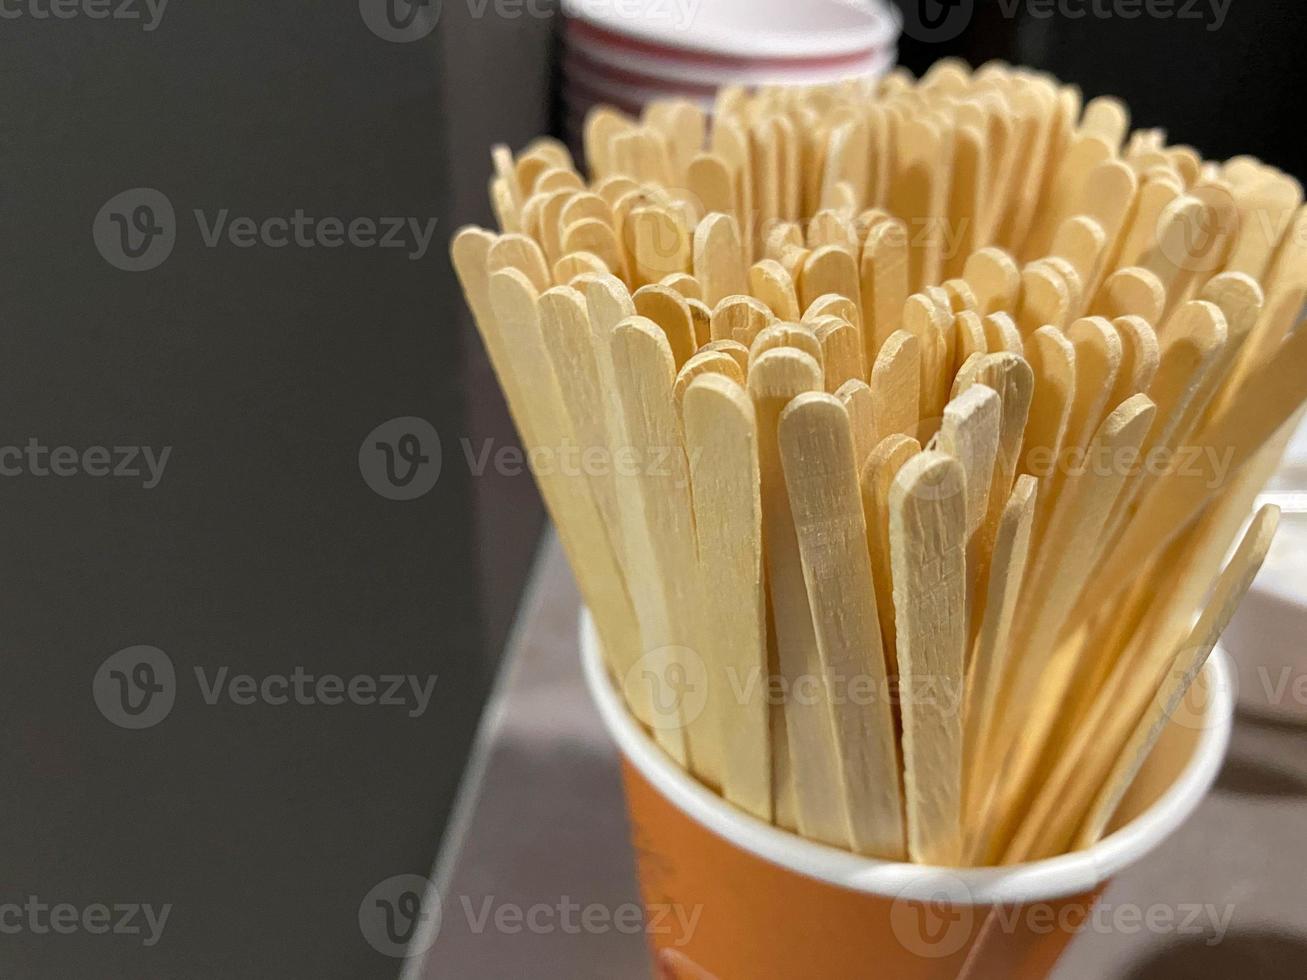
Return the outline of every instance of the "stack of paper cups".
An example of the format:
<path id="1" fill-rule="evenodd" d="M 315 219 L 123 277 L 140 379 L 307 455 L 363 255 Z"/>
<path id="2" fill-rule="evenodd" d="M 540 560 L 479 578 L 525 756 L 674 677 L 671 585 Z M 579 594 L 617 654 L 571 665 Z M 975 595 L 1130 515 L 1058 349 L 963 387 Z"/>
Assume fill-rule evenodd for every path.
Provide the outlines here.
<path id="1" fill-rule="evenodd" d="M 882 74 L 894 64 L 900 20 L 896 9 L 882 0 L 562 0 L 565 14 L 564 96 L 568 110 L 569 136 L 576 137 L 587 109 L 602 102 L 636 115 L 650 99 L 674 97 L 690 98 L 709 108 L 717 89 L 725 85 L 818 84 L 853 76 Z"/>

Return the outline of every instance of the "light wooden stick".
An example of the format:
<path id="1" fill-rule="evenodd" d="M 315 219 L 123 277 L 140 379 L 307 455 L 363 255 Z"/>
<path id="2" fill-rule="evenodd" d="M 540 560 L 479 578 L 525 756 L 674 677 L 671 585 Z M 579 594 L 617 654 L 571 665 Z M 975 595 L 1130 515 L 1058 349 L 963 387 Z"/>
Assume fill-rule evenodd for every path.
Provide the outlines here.
<path id="1" fill-rule="evenodd" d="M 964 743 L 967 763 L 966 808 L 967 813 L 979 813 L 984 790 L 996 776 L 996 762 L 992 757 L 992 735 L 999 728 L 995 716 L 999 692 L 1005 680 L 1011 650 L 1010 636 L 1026 567 L 1037 486 L 1035 478 L 1028 475 L 1019 478 L 1003 510 L 995 540 L 984 610 L 968 677 Z"/>
<path id="2" fill-rule="evenodd" d="M 997 392 L 981 383 L 970 387 L 945 407 L 937 448 L 957 459 L 963 466 L 965 481 L 967 536 L 969 540 L 978 532 L 987 516 L 994 468 L 999 447 L 1001 416 L 1000 400 Z"/>
<path id="3" fill-rule="evenodd" d="M 1019 269 L 1009 255 L 1001 249 L 990 246 L 975 251 L 968 258 L 964 266 L 963 277 L 971 287 L 977 303 L 977 311 L 982 314 L 1014 310 L 1018 298 L 1021 284 Z"/>
<path id="4" fill-rule="evenodd" d="M 623 537 L 627 544 L 633 591 L 649 599 L 639 605 L 645 657 L 654 675 L 628 679 L 627 688 L 646 685 L 657 717 L 655 729 L 685 727 L 689 767 L 704 780 L 717 787 L 722 784 L 722 750 L 702 713 L 693 718 L 683 695 L 696 683 L 703 683 L 699 604 L 699 580 L 688 469 L 673 401 L 674 363 L 668 341 L 659 327 L 644 317 L 632 316 L 616 324 L 609 342 L 614 373 L 625 380 L 618 391 L 626 439 L 637 460 L 627 488 L 639 506 L 627 509 Z"/>
<path id="5" fill-rule="evenodd" d="M 771 821 L 772 802 L 766 626 L 757 435 L 753 405 L 739 384 L 721 375 L 709 373 L 695 379 L 684 394 L 683 411 L 686 445 L 689 460 L 698 548 L 704 588 L 711 591 L 703 605 L 712 612 L 704 619 L 709 665 L 708 706 L 712 709 L 714 734 L 722 743 L 722 788 L 727 799 L 761 819 Z"/>
<path id="6" fill-rule="evenodd" d="M 693 241 L 693 264 L 695 277 L 702 283 L 705 302 L 714 308 L 725 296 L 748 293 L 748 272 L 737 223 L 729 214 L 708 214 L 695 230 Z"/>
<path id="7" fill-rule="evenodd" d="M 864 243 L 860 267 L 861 305 L 865 320 L 863 333 L 867 365 L 874 364 L 880 351 L 892 333 L 898 329 L 903 307 L 908 295 L 908 282 L 907 229 L 897 218 L 875 224 L 869 231 Z"/>
<path id="8" fill-rule="evenodd" d="M 963 744 L 959 704 L 946 703 L 940 692 L 962 697 L 966 638 L 965 603 L 966 510 L 962 464 L 941 452 L 923 452 L 905 463 L 894 482 L 890 503 L 890 530 L 903 727 L 908 849 L 913 861 L 946 866 L 958 864 L 962 857 L 961 805 Z"/>
<path id="9" fill-rule="evenodd" d="M 916 437 L 920 420 L 921 344 L 918 338 L 906 331 L 900 330 L 889 336 L 877 357 L 872 370 L 871 383 L 877 432 L 883 437 L 893 433 Z"/>
<path id="10" fill-rule="evenodd" d="M 1191 442 L 1197 453 L 1194 467 L 1176 467 L 1158 479 L 1112 551 L 1105 556 L 1085 601 L 1105 602 L 1134 580 L 1148 555 L 1156 553 L 1182 531 L 1207 502 L 1227 485 L 1230 478 L 1290 417 L 1307 396 L 1307 330 L 1299 329 L 1250 376 L 1248 383 L 1261 397 L 1242 399 L 1226 407 Z"/>
<path id="11" fill-rule="evenodd" d="M 889 697 L 850 697 L 848 685 L 867 678 L 873 691 L 889 692 L 887 678 L 848 415 L 836 397 L 816 392 L 798 395 L 781 413 L 778 430 L 780 452 L 806 582 L 825 688 L 836 733 L 835 746 L 842 772 L 854 851 L 898 860 L 905 856 L 899 766 Z"/>
<path id="12" fill-rule="evenodd" d="M 1043 546 L 1031 563 L 1014 638 L 1015 655 L 1013 679 L 1005 693 L 1000 716 L 1004 718 L 1004 730 L 996 742 L 1001 753 L 1016 739 L 1018 731 L 1033 749 L 1041 745 L 1048 734 L 1025 726 L 1033 695 L 1041 683 L 1052 691 L 1053 703 L 1058 703 L 1079 668 L 1078 648 L 1057 646 L 1059 633 L 1090 570 L 1093 551 L 1127 475 L 1115 460 L 1138 450 L 1155 417 L 1155 406 L 1141 393 L 1124 402 L 1102 424 L 1090 445 L 1081 471 L 1070 475 L 1049 521 Z M 1034 773 L 1028 770 L 1011 774 L 1011 799 L 1017 799 Z M 1031 767 L 1039 760 L 1036 751 L 1026 754 L 1024 764 Z"/>
<path id="13" fill-rule="evenodd" d="M 750 270 L 750 292 L 757 298 L 763 301 L 776 317 L 782 320 L 796 321 L 800 319 L 801 310 L 793 281 L 789 273 L 777 261 L 765 259 L 754 264 Z"/>
<path id="14" fill-rule="evenodd" d="M 848 413 L 854 440 L 855 454 L 860 473 L 861 467 L 878 442 L 875 417 L 874 398 L 867 383 L 855 378 L 846 381 L 837 388 L 835 392 Z"/>
<path id="15" fill-rule="evenodd" d="M 798 829 L 804 836 L 845 848 L 851 843 L 850 816 L 846 808 L 828 701 L 795 696 L 796 685 L 800 688 L 823 675 L 790 502 L 784 480 L 777 435 L 780 413 L 794 396 L 822 389 L 821 369 L 809 355 L 793 349 L 781 348 L 764 352 L 751 366 L 747 383 L 757 416 L 764 537 L 764 544 L 777 654 L 777 671 L 789 692 L 783 708 L 783 725 L 788 751 L 785 757 L 793 783 Z"/>
<path id="16" fill-rule="evenodd" d="M 857 264 L 852 254 L 839 246 L 827 245 L 814 250 L 806 259 L 799 283 L 800 305 L 806 309 L 820 297 L 833 293 L 844 297 L 855 305 L 855 319 L 850 321 L 858 333 L 860 347 L 862 330 L 862 314 L 860 308 L 860 285 Z"/>
<path id="17" fill-rule="evenodd" d="M 898 678 L 896 624 L 892 585 L 893 581 L 890 540 L 890 495 L 895 479 L 905 463 L 922 451 L 918 441 L 906 435 L 893 434 L 886 437 L 871 452 L 862 466 L 860 477 L 864 520 L 867 530 L 867 544 L 873 567 L 873 579 L 888 671 L 891 677 Z"/>
<path id="18" fill-rule="evenodd" d="M 1260 511 L 1218 583 L 1215 593 L 1171 665 L 1162 687 L 1154 697 L 1147 712 L 1140 719 L 1118 761 L 1090 805 L 1073 846 L 1075 850 L 1089 846 L 1100 838 L 1134 778 L 1160 736 L 1165 725 L 1196 678 L 1263 563 L 1278 524 L 1279 509 L 1268 505 Z"/>
<path id="19" fill-rule="evenodd" d="M 861 360 L 863 352 L 860 335 L 855 327 L 847 320 L 834 316 L 823 316 L 811 324 L 816 338 L 821 348 L 827 391 L 833 393 L 848 381 L 860 381 L 864 373 L 861 368 Z"/>
<path id="20" fill-rule="evenodd" d="M 762 300 L 746 295 L 733 295 L 724 298 L 714 307 L 710 322 L 711 334 L 713 341 L 732 340 L 748 348 L 760 331 L 776 320 L 775 316 Z"/>

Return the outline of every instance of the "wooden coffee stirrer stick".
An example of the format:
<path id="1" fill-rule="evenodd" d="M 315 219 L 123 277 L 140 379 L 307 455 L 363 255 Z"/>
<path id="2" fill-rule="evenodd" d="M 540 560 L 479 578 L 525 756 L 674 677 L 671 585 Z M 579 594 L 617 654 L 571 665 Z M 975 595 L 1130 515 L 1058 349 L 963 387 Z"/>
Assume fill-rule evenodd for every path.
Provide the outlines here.
<path id="1" fill-rule="evenodd" d="M 495 272 L 486 285 L 492 314 L 483 327 L 483 337 L 512 412 L 529 449 L 559 450 L 575 440 L 558 382 L 550 367 L 540 332 L 535 290 L 520 271 L 511 269 Z M 639 655 L 640 647 L 634 614 L 621 561 L 584 476 L 570 477 L 557 464 L 537 468 L 536 479 L 604 643 L 610 662 L 619 670 L 632 664 Z M 477 271 L 467 267 L 463 236 L 455 240 L 455 263 L 461 277 L 476 277 Z"/>
<path id="2" fill-rule="evenodd" d="M 1174 711 L 1198 675 L 1263 563 L 1278 525 L 1279 509 L 1269 505 L 1260 511 L 1220 580 L 1214 594 L 1171 665 L 1161 689 L 1157 692 L 1100 790 L 1088 806 L 1084 820 L 1071 846 L 1076 849 L 1087 847 L 1101 838 L 1112 816 Z"/>
<path id="3" fill-rule="evenodd" d="M 693 495 L 695 523 L 705 600 L 704 636 L 708 663 L 708 706 L 712 713 L 712 735 L 722 741 L 722 789 L 727 799 L 761 819 L 772 820 L 772 779 L 767 691 L 769 687 L 757 433 L 753 405 L 739 384 L 721 375 L 709 373 L 692 380 L 683 398 L 683 420 Z"/>
<path id="4" fill-rule="evenodd" d="M 868 383 L 857 379 L 850 379 L 841 384 L 835 392 L 848 413 L 854 440 L 854 449 L 859 471 L 878 442 L 874 410 L 874 398 Z"/>
<path id="5" fill-rule="evenodd" d="M 842 772 L 849 817 L 853 851 L 895 860 L 906 857 L 898 756 L 889 697 L 851 697 L 849 686 L 865 678 L 873 691 L 889 693 L 888 682 L 848 414 L 834 395 L 812 392 L 796 396 L 780 414 L 778 429 L 779 448 L 799 548 L 820 659 L 823 696 L 829 700 L 836 733 L 835 748 Z"/>
<path id="6" fill-rule="evenodd" d="M 891 334 L 899 328 L 903 307 L 909 293 L 908 284 L 909 271 L 907 250 L 908 234 L 903 222 L 897 219 L 889 219 L 878 223 L 869 230 L 864 242 L 860 264 L 861 306 L 864 318 L 863 333 L 867 366 L 871 366 Z"/>
<path id="7" fill-rule="evenodd" d="M 878 434 L 883 438 L 893 433 L 918 438 L 919 432 L 921 394 L 921 344 L 918 338 L 905 330 L 897 330 L 887 339 L 873 365 L 870 382 L 873 399 L 873 413 Z"/>
<path id="8" fill-rule="evenodd" d="M 765 553 L 778 663 L 772 670 L 782 678 L 787 694 L 783 708 L 787 749 L 786 758 L 793 781 L 798 830 L 806 837 L 844 848 L 851 845 L 851 826 L 844 795 L 843 778 L 834 743 L 833 707 L 826 699 L 798 697 L 795 689 L 822 677 L 821 660 L 777 438 L 780 413 L 796 395 L 823 389 L 821 369 L 811 356 L 795 349 L 783 347 L 765 351 L 751 364 L 747 385 L 756 410 Z"/>
<path id="9" fill-rule="evenodd" d="M 715 350 L 701 349 L 678 371 L 673 389 L 676 402 L 683 416 L 684 396 L 695 379 L 704 374 L 717 374 L 727 378 L 742 386 L 746 375 L 735 359 L 723 351 Z"/>
<path id="10" fill-rule="evenodd" d="M 666 646 L 669 630 L 662 583 L 658 575 L 636 475 L 624 468 L 613 468 L 620 516 L 625 569 L 639 634 L 635 659 Z M 634 303 L 622 282 L 610 275 L 582 279 L 590 325 L 595 361 L 606 406 L 606 427 L 614 455 L 636 445 L 633 437 L 628 434 L 612 352 L 612 341 L 618 324 L 635 313 Z M 635 713 L 652 731 L 660 746 L 683 766 L 689 762 L 686 735 L 676 710 L 657 710 L 653 700 L 656 689 L 648 680 L 659 680 L 655 672 L 633 676 L 630 667 L 618 678 Z"/>
<path id="11" fill-rule="evenodd" d="M 1238 399 L 1223 409 L 1190 442 L 1199 453 L 1196 466 L 1188 469 L 1174 468 L 1156 481 L 1132 520 L 1104 560 L 1081 601 L 1085 603 L 1105 603 L 1133 581 L 1147 560 L 1175 538 L 1214 495 L 1222 491 L 1233 474 L 1285 424 L 1307 397 L 1307 331 L 1300 327 L 1266 360 L 1250 373 L 1247 389 L 1258 396 Z"/>
<path id="12" fill-rule="evenodd" d="M 633 495 L 639 506 L 626 509 L 624 531 L 633 591 L 649 597 L 640 623 L 650 670 L 627 680 L 625 687 L 648 686 L 657 728 L 685 728 L 689 769 L 710 785 L 722 786 L 722 745 L 710 728 L 711 717 L 694 710 L 694 685 L 705 684 L 701 639 L 700 586 L 688 469 L 672 394 L 675 372 L 671 349 L 660 327 L 642 316 L 631 316 L 618 323 L 611 333 L 610 349 L 614 374 L 623 381 L 617 392 L 628 445 L 638 461 L 624 491 Z"/>
<path id="13" fill-rule="evenodd" d="M 703 286 L 705 302 L 713 309 L 725 296 L 748 293 L 748 269 L 741 243 L 739 228 L 734 218 L 727 214 L 712 213 L 706 216 L 695 229 L 693 237 L 693 261 L 694 275 Z"/>
<path id="14" fill-rule="evenodd" d="M 1147 392 L 1159 409 L 1159 421 L 1141 448 L 1143 460 L 1158 458 L 1157 454 L 1172 453 L 1189 432 L 1183 423 L 1186 416 L 1198 417 L 1195 402 L 1220 363 L 1227 344 L 1228 333 L 1223 313 L 1213 304 L 1195 301 L 1184 305 L 1172 315 L 1165 328 L 1165 338 L 1157 372 Z M 1154 482 L 1146 467 L 1141 467 L 1139 474 L 1130 480 L 1117 505 L 1100 550 L 1105 550 L 1133 515 L 1133 504 Z"/>
<path id="15" fill-rule="evenodd" d="M 1067 407 L 1066 422 L 1052 472 L 1044 481 L 1037 511 L 1033 542 L 1037 564 L 1041 560 L 1047 528 L 1068 479 L 1068 463 L 1087 449 L 1104 416 L 1115 406 L 1109 406 L 1107 400 L 1113 389 L 1122 358 L 1121 340 L 1111 323 L 1100 316 L 1076 320 L 1064 335 L 1074 351 L 1073 361 L 1075 376 L 1071 401 Z"/>
<path id="16" fill-rule="evenodd" d="M 597 513 L 582 519 L 576 510 L 586 511 L 587 500 L 566 486 L 560 472 L 551 471 L 536 478 L 604 643 L 606 656 L 616 671 L 624 671 L 639 655 L 639 636 L 620 561 L 612 541 L 600 538 L 604 526 Z M 504 329 L 495 308 L 486 261 L 495 236 L 478 228 L 463 228 L 451 243 L 452 261 L 514 419 L 528 447 L 546 445 L 551 436 L 542 431 L 550 422 L 550 401 L 559 411 L 550 388 L 544 384 L 545 404 L 537 404 L 537 392 L 521 381 L 526 365 Z M 556 416 L 556 424 L 561 426 L 561 416 Z M 524 292 L 519 281 L 518 296 Z"/>
<path id="17" fill-rule="evenodd" d="M 1017 473 L 1034 391 L 1033 371 L 1024 357 L 1005 351 L 976 357 L 972 370 L 959 374 L 958 384 L 962 390 L 974 384 L 986 385 L 1000 395 L 999 437 L 988 496 L 988 511 L 969 551 L 971 595 L 982 597 L 985 603 L 974 607 L 973 612 L 983 614 L 988 607 L 990 564 L 1001 521 L 1006 510 Z M 982 625 L 981 615 L 972 614 L 969 638 L 973 646 Z"/>
<path id="18" fill-rule="evenodd" d="M 1159 680 L 1175 650 L 1189 632 L 1196 611 L 1202 608 L 1225 559 L 1230 538 L 1236 537 L 1258 487 L 1265 483 L 1266 471 L 1240 478 L 1239 485 L 1187 536 L 1193 540 L 1185 547 L 1172 547 L 1162 561 L 1173 571 L 1159 588 L 1150 590 L 1151 605 L 1145 617 L 1127 632 L 1127 648 L 1117 656 L 1111 646 L 1095 650 L 1097 656 L 1109 665 L 1085 706 L 1073 729 L 1066 737 L 1055 766 L 1025 814 L 1025 826 L 1013 845 L 1012 854 L 1029 857 L 1055 853 L 1066 845 L 1091 796 L 1100 785 L 1133 724 L 1152 695 L 1151 685 Z M 1080 801 L 1076 809 L 1066 806 L 1071 799 Z"/>
<path id="19" fill-rule="evenodd" d="M 905 462 L 894 482 L 890 502 L 890 536 L 902 711 L 908 851 L 913 861 L 942 866 L 956 866 L 962 858 L 962 776 L 963 752 L 960 704 L 941 703 L 945 696 L 963 694 L 966 635 L 965 603 L 966 503 L 962 463 L 945 454 L 928 450 Z"/>
<path id="20" fill-rule="evenodd" d="M 792 277 L 776 260 L 764 259 L 754 264 L 749 270 L 750 293 L 765 304 L 776 317 L 784 321 L 798 321 L 801 317 L 801 310 Z"/>
<path id="21" fill-rule="evenodd" d="M 574 288 L 559 285 L 539 296 L 538 309 L 541 335 L 551 366 L 565 396 L 562 402 L 581 453 L 592 448 L 612 454 L 620 444 L 617 434 L 609 431 L 608 395 L 604 391 L 584 296 Z M 622 541 L 622 519 L 616 483 L 610 468 L 603 467 L 586 470 L 593 497 L 619 565 L 626 561 Z"/>
<path id="22" fill-rule="evenodd" d="M 666 337 L 673 355 L 675 368 L 679 370 L 694 354 L 698 347 L 692 315 L 687 300 L 673 288 L 659 284 L 651 284 L 636 290 L 632 297 L 637 313 L 658 325 Z"/>
<path id="23" fill-rule="evenodd" d="M 846 319 L 832 315 L 822 315 L 810 323 L 821 350 L 827 391 L 833 394 L 846 382 L 864 383 L 861 379 L 866 375 L 861 366 L 863 351 L 860 337 L 856 328 Z"/>
<path id="24" fill-rule="evenodd" d="M 1127 476 L 1112 463 L 1122 455 L 1137 451 L 1154 419 L 1156 406 L 1143 395 L 1134 395 L 1108 416 L 1090 442 L 1085 470 L 1069 477 L 1056 503 L 1039 553 L 1032 558 L 1022 597 L 1023 608 L 1012 637 L 1017 657 L 999 714 L 1004 728 L 995 737 L 995 748 L 1000 757 L 1020 739 L 1023 751 L 1015 768 L 1005 775 L 1008 786 L 1002 802 L 1009 822 L 1033 779 L 1037 778 L 1040 759 L 1049 731 L 1040 728 L 1057 722 L 1048 707 L 1061 702 L 1082 666 L 1078 646 L 1058 643 L 1059 634 L 1088 573 L 1094 545 Z"/>
<path id="25" fill-rule="evenodd" d="M 895 479 L 905 463 L 922 451 L 918 440 L 902 434 L 891 434 L 883 439 L 866 458 L 860 472 L 860 483 L 864 521 L 867 531 L 867 544 L 873 567 L 873 580 L 888 673 L 894 680 L 898 679 L 897 648 L 890 539 L 890 496 Z"/>
<path id="26" fill-rule="evenodd" d="M 979 569 L 988 565 L 988 538 L 983 532 L 988 515 L 995 465 L 999 447 L 1001 420 L 1001 403 L 997 392 L 983 384 L 973 384 L 945 406 L 936 448 L 962 462 L 965 479 L 967 538 L 967 565 L 966 616 L 968 641 L 972 637 L 977 598 L 975 590 L 980 580 Z"/>
<path id="27" fill-rule="evenodd" d="M 992 735 L 998 727 L 995 715 L 999 693 L 1005 681 L 1011 649 L 1011 631 L 1026 569 L 1037 488 L 1036 478 L 1026 475 L 1018 479 L 1002 513 L 994 544 L 980 629 L 967 678 L 967 702 L 964 714 L 965 786 L 965 813 L 980 813 L 984 794 L 998 774 L 996 761 L 992 757 Z"/>

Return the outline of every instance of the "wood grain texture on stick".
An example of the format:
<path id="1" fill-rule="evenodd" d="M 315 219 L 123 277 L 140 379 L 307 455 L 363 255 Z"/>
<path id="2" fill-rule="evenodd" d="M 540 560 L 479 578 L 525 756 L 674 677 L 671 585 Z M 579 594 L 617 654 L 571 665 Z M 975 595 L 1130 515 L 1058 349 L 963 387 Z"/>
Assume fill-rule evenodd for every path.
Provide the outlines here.
<path id="1" fill-rule="evenodd" d="M 762 524 L 757 435 L 754 407 L 739 383 L 720 374 L 706 373 L 692 380 L 683 397 L 683 416 L 692 487 L 696 533 L 705 597 L 704 641 L 709 685 L 707 708 L 712 713 L 711 734 L 722 742 L 722 790 L 727 799 L 761 819 L 771 821 L 772 795 L 765 595 L 763 577 Z"/>
<path id="2" fill-rule="evenodd" d="M 821 371 L 813 357 L 798 350 L 784 347 L 766 351 L 751 365 L 747 384 L 755 407 L 758 431 L 765 554 L 777 655 L 776 670 L 789 693 L 782 708 L 787 749 L 785 760 L 793 783 L 797 825 L 803 836 L 845 848 L 851 845 L 850 819 L 843 789 L 843 778 L 836 751 L 828 703 L 824 699 L 793 696 L 823 675 L 801 557 L 777 439 L 780 413 L 797 395 L 822 389 Z"/>
<path id="3" fill-rule="evenodd" d="M 966 506 L 962 463 L 943 453 L 926 451 L 907 461 L 894 481 L 890 503 L 890 530 L 903 729 L 903 745 L 909 854 L 914 861 L 941 866 L 955 866 L 962 858 L 961 806 L 963 749 L 960 705 L 937 695 L 944 690 L 959 698 L 963 692 L 966 633 L 965 596 Z"/>
<path id="4" fill-rule="evenodd" d="M 889 693 L 849 419 L 840 401 L 829 393 L 801 393 L 781 413 L 778 429 L 779 447 L 794 522 L 822 668 L 822 696 L 828 701 L 849 815 L 852 845 L 856 852 L 898 860 L 905 856 L 897 749 L 889 697 L 849 698 L 847 684 L 864 683 L 873 691 Z"/>

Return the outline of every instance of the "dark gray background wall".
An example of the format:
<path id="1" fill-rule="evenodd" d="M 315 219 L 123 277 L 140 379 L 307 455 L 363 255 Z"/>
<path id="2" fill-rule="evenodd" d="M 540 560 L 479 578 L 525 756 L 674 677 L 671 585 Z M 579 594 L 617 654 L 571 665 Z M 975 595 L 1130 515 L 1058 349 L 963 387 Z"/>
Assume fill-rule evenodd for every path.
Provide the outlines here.
<path id="1" fill-rule="evenodd" d="M 940 32 L 922 32 L 901 39 L 899 62 L 921 74 L 939 57 L 957 54 L 975 65 L 997 58 L 1046 70 L 1080 86 L 1087 98 L 1109 93 L 1126 99 L 1131 108 L 1135 127 L 1166 127 L 1171 142 L 1192 144 L 1209 159 L 1224 159 L 1237 154 L 1253 154 L 1301 179 L 1307 178 L 1307 145 L 1296 122 L 1307 77 L 1302 53 L 1307 42 L 1307 21 L 1299 4 L 1275 0 L 892 0 L 911 25 L 915 10 L 925 6 L 929 20 L 949 13 Z"/>
<path id="2" fill-rule="evenodd" d="M 513 438 L 456 294 L 445 251 L 457 220 L 482 218 L 489 138 L 520 144 L 546 124 L 548 21 L 467 20 L 466 5 L 451 3 L 435 33 L 416 43 L 389 43 L 369 31 L 355 2 L 207 3 L 171 0 L 152 31 L 138 19 L 38 19 L 29 12 L 0 19 L 0 447 L 172 446 L 157 487 L 127 477 L 4 475 L 0 490 L 0 903 L 172 904 L 161 941 L 146 949 L 140 936 L 0 930 L 0 977 L 391 977 L 401 966 L 370 948 L 356 921 L 361 900 L 388 875 L 428 873 L 540 522 L 528 477 L 471 476 L 458 441 Z M 416 719 L 397 706 L 205 703 L 193 671 L 289 675 L 298 665 L 313 674 L 438 674 L 430 706 Z M 230 216 L 400 217 L 437 222 L 428 252 L 411 261 L 403 249 L 206 246 L 192 211 L 226 210 Z M 441 437 L 443 470 L 429 494 L 404 502 L 376 494 L 359 474 L 358 448 L 373 427 L 399 415 L 428 419 Z M 158 725 L 133 732 L 109 722 L 91 695 L 97 668 L 114 652 L 141 643 L 164 650 L 177 671 L 175 707 Z M 130 273 L 108 264 L 91 238 L 95 215 L 116 194 L 138 186 L 160 190 L 176 210 L 176 246 L 156 269 Z"/>

